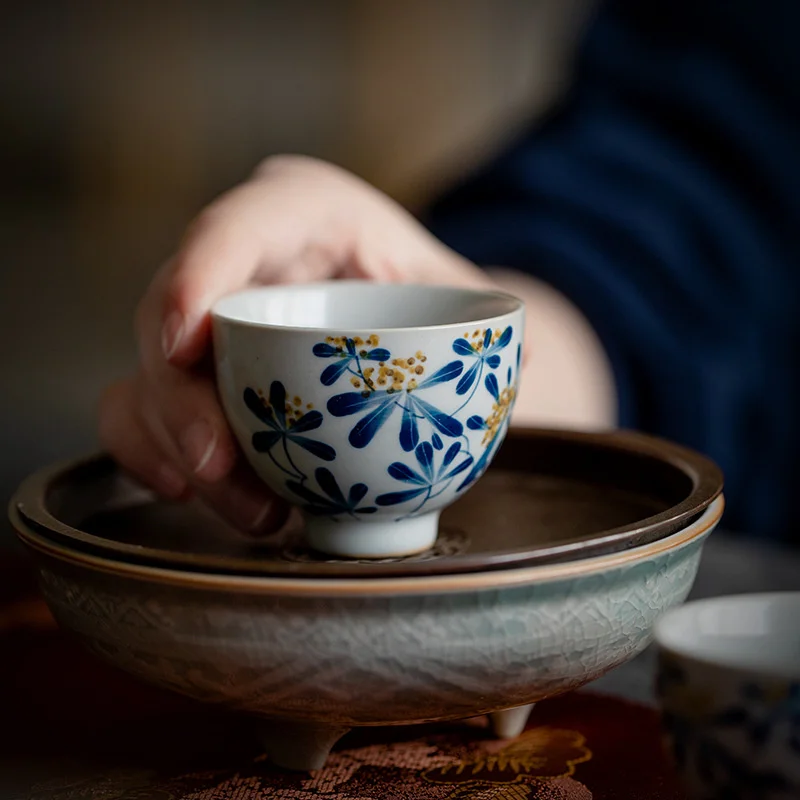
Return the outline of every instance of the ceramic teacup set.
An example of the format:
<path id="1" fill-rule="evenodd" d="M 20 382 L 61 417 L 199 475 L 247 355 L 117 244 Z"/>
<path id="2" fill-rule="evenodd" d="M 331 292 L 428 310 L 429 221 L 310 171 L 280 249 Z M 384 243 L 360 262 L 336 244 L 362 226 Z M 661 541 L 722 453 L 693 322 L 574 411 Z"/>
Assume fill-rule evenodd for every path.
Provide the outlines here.
<path id="1" fill-rule="evenodd" d="M 441 287 L 333 282 L 246 290 L 222 299 L 212 312 L 219 395 L 242 450 L 259 477 L 299 511 L 284 531 L 262 543 L 237 535 L 201 506 L 163 503 L 125 475 L 103 454 L 48 468 L 27 479 L 10 504 L 15 527 L 37 560 L 42 591 L 56 619 L 102 657 L 146 681 L 253 717 L 273 762 L 301 770 L 319 768 L 337 740 L 349 727 L 404 724 L 491 715 L 498 737 L 520 733 L 535 702 L 588 683 L 643 651 L 657 632 L 665 666 L 661 681 L 671 740 L 706 779 L 708 759 L 687 737 L 694 720 L 681 713 L 693 691 L 717 691 L 724 682 L 708 678 L 714 664 L 738 665 L 730 607 L 681 606 L 692 587 L 705 541 L 723 514 L 722 476 L 714 464 L 695 452 L 665 441 L 623 432 L 595 434 L 509 428 L 521 368 L 524 310 L 519 300 L 503 294 Z M 797 634 L 776 659 L 790 710 L 756 723 L 759 742 L 765 723 L 788 748 L 797 747 Z M 779 599 L 760 608 L 760 636 L 778 635 L 798 614 L 797 599 Z M 746 712 L 734 704 L 720 727 L 731 753 L 751 729 Z M 754 681 L 743 699 L 757 705 L 761 696 L 780 699 L 777 684 Z M 776 772 L 782 745 L 773 745 L 767 771 Z M 731 765 L 721 756 L 711 766 L 713 777 Z M 760 675 L 769 658 L 751 667 Z"/>

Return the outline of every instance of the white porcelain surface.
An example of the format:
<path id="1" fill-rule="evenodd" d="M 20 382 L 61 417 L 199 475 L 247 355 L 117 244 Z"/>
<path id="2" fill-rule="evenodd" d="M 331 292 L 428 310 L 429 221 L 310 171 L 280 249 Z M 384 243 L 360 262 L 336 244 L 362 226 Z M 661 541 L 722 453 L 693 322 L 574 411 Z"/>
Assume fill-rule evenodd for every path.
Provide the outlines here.
<path id="1" fill-rule="evenodd" d="M 583 685 L 639 653 L 651 640 L 653 625 L 666 610 L 682 602 L 693 584 L 705 539 L 718 521 L 723 506 L 720 498 L 692 526 L 663 540 L 622 553 L 572 563 L 493 572 L 419 578 L 346 580 L 238 578 L 177 572 L 117 563 L 82 554 L 79 558 L 25 529 L 22 536 L 40 557 L 41 587 L 59 623 L 78 634 L 94 652 L 142 679 L 207 702 L 273 719 L 309 727 L 308 747 L 301 736 L 293 753 L 282 752 L 276 757 L 290 765 L 319 763 L 320 751 L 346 727 L 462 718 L 520 707 Z M 519 719 L 499 719 L 500 732 L 510 732 Z"/>
<path id="2" fill-rule="evenodd" d="M 693 798 L 730 797 L 746 799 L 781 800 L 800 797 L 800 592 L 715 598 L 691 603 L 669 613 L 655 626 L 659 652 L 658 690 L 663 709 L 666 741 Z"/>
<path id="3" fill-rule="evenodd" d="M 427 550 L 436 540 L 439 512 L 481 477 L 506 434 L 517 391 L 525 312 L 519 300 L 502 294 L 431 286 L 383 285 L 361 282 L 331 282 L 323 284 L 256 288 L 221 299 L 212 310 L 218 383 L 225 412 L 250 464 L 277 493 L 305 510 L 311 544 L 321 551 L 340 556 L 377 557 L 404 555 Z"/>

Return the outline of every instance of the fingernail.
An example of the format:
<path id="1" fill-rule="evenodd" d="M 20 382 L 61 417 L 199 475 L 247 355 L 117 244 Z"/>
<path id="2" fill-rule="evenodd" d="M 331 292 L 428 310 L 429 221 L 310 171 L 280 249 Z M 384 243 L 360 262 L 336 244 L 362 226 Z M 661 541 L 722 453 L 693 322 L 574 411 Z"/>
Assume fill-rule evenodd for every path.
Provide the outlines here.
<path id="1" fill-rule="evenodd" d="M 271 512 L 274 504 L 273 498 L 268 496 L 257 488 L 240 487 L 230 492 L 228 501 L 229 507 L 237 526 L 242 532 L 251 533 L 257 533 L 263 527 Z"/>
<path id="2" fill-rule="evenodd" d="M 209 463 L 215 451 L 217 443 L 217 434 L 206 420 L 198 420 L 191 424 L 181 437 L 181 446 L 187 462 L 196 474 L 201 473 Z"/>
<path id="3" fill-rule="evenodd" d="M 280 529 L 286 521 L 288 507 L 279 499 L 271 496 L 267 497 L 263 491 L 249 489 L 241 494 L 234 506 L 241 530 L 253 536 L 260 536 L 272 533 Z"/>
<path id="4" fill-rule="evenodd" d="M 170 360 L 176 351 L 180 343 L 183 336 L 185 327 L 183 317 L 178 311 L 172 311 L 165 321 L 162 330 L 162 348 L 166 359 Z"/>
<path id="5" fill-rule="evenodd" d="M 256 534 L 260 532 L 264 524 L 271 512 L 274 506 L 274 502 L 270 500 L 262 504 L 253 517 L 247 526 L 247 531 Z"/>
<path id="6" fill-rule="evenodd" d="M 168 497 L 179 497 L 186 491 L 188 484 L 184 477 L 175 467 L 168 463 L 163 463 L 159 469 L 157 478 L 161 493 Z"/>

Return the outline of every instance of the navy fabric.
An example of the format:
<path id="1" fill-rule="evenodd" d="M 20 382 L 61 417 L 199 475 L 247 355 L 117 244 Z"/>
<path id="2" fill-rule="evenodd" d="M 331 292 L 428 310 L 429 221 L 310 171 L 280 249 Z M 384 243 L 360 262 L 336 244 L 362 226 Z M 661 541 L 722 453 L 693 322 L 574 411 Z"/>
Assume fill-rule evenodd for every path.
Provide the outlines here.
<path id="1" fill-rule="evenodd" d="M 591 26 L 579 56 L 573 87 L 559 108 L 485 168 L 465 181 L 433 207 L 427 221 L 434 234 L 478 264 L 510 266 L 543 278 L 570 297 L 584 312 L 600 336 L 612 362 L 619 396 L 620 425 L 661 435 L 694 447 L 715 458 L 727 474 L 727 527 L 796 542 L 800 539 L 794 497 L 800 439 L 798 428 L 798 293 L 800 232 L 800 2 L 776 0 L 759 3 L 736 0 L 623 0 L 605 4 Z"/>

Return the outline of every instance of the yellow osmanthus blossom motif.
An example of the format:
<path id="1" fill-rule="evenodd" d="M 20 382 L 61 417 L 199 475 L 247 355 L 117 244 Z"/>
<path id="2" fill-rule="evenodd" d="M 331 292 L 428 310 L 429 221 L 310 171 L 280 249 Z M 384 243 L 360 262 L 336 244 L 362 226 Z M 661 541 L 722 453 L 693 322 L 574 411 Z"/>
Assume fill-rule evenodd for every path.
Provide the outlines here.
<path id="1" fill-rule="evenodd" d="M 469 342 L 469 344 L 476 353 L 480 353 L 486 345 L 485 340 L 487 329 L 477 330 L 471 333 L 467 332 L 464 333 L 463 338 Z M 504 330 L 499 327 L 492 332 L 489 345 L 494 344 L 498 341 L 503 334 Z"/>
<path id="2" fill-rule="evenodd" d="M 425 363 L 428 357 L 421 351 L 417 351 L 414 355 L 407 358 L 395 358 L 388 362 L 380 361 L 377 368 L 373 366 L 363 366 L 360 375 L 352 375 L 349 380 L 354 389 L 362 390 L 362 394 L 366 397 L 372 392 L 383 390 L 392 393 L 403 391 L 412 391 L 418 387 L 417 379 L 425 373 Z M 326 344 L 337 349 L 341 354 L 346 354 L 348 338 L 353 342 L 361 359 L 366 358 L 368 354 L 367 348 L 377 348 L 380 344 L 380 337 L 374 333 L 365 339 L 361 337 L 333 336 L 326 337 Z"/>
<path id="3" fill-rule="evenodd" d="M 380 339 L 376 334 L 372 334 L 366 339 L 357 336 L 351 338 L 357 348 L 366 346 L 373 347 L 377 347 L 380 343 Z M 348 336 L 338 336 L 336 337 L 328 336 L 325 340 L 327 344 L 334 346 L 332 347 L 342 348 L 342 352 L 346 348 Z"/>
<path id="4" fill-rule="evenodd" d="M 292 399 L 287 397 L 284 407 L 287 428 L 291 429 L 298 420 L 309 410 L 313 410 L 313 403 L 304 404 L 300 396 L 295 395 Z M 261 403 L 268 412 L 273 409 L 263 390 L 259 388 L 257 394 Z"/>
<path id="5" fill-rule="evenodd" d="M 516 390 L 514 386 L 509 386 L 502 390 L 498 400 L 493 404 L 492 411 L 485 421 L 486 427 L 485 433 L 482 442 L 483 447 L 488 445 L 495 437 L 502 427 L 509 413 L 515 398 Z"/>

